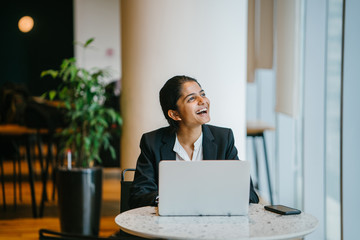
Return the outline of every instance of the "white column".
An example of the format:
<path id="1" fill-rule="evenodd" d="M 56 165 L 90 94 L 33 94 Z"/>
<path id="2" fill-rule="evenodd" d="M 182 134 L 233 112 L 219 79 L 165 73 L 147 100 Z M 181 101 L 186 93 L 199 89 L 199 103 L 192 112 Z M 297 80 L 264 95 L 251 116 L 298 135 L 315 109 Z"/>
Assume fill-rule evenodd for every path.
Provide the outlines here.
<path id="1" fill-rule="evenodd" d="M 305 5 L 304 52 L 304 94 L 303 141 L 303 190 L 304 211 L 314 215 L 319 221 L 319 225 L 315 232 L 309 235 L 306 239 L 325 239 L 325 233 L 325 163 L 325 99 L 326 57 L 326 37 L 327 16 L 326 14 L 327 8 L 325 0 L 318 1 L 307 1 Z"/>
<path id="2" fill-rule="evenodd" d="M 175 75 L 188 75 L 197 79 L 205 90 L 211 101 L 211 124 L 232 128 L 235 135 L 235 143 L 239 151 L 239 157 L 245 159 L 245 138 L 246 134 L 245 113 L 246 44 L 247 34 L 247 0 L 240 0 L 199 0 L 195 1 L 191 0 L 172 1 L 164 0 L 151 1 L 135 0 L 123 0 L 121 4 L 122 42 L 122 95 L 121 104 L 124 121 L 122 137 L 122 168 L 134 167 L 140 151 L 139 146 L 141 135 L 145 132 L 167 125 L 159 104 L 158 94 L 165 81 Z"/>
<path id="3" fill-rule="evenodd" d="M 359 219 L 360 209 L 359 205 L 360 191 L 358 185 L 360 178 L 359 172 L 360 168 L 360 160 L 359 162 L 360 148 L 359 140 L 360 132 L 360 106 L 359 108 L 360 99 L 359 90 L 360 92 L 359 70 L 360 66 L 358 58 L 360 52 L 360 48 L 359 44 L 360 38 L 359 26 L 360 20 L 358 13 L 360 9 L 360 2 L 355 0 L 348 0 L 345 2 L 344 37 L 343 77 L 342 110 L 342 154 L 341 159 L 342 183 L 342 239 L 357 239 L 359 235 Z"/>

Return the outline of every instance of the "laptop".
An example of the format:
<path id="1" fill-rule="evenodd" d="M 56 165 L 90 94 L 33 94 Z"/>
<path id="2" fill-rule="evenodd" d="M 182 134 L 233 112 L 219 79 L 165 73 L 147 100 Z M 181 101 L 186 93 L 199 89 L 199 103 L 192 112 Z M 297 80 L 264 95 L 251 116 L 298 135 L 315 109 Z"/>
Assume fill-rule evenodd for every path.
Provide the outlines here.
<path id="1" fill-rule="evenodd" d="M 221 216 L 244 215 L 248 215 L 250 183 L 250 165 L 248 161 L 234 160 L 214 160 L 192 161 L 168 161 L 164 160 L 159 162 L 159 195 L 158 214 L 161 216 L 188 216 L 211 215 Z"/>

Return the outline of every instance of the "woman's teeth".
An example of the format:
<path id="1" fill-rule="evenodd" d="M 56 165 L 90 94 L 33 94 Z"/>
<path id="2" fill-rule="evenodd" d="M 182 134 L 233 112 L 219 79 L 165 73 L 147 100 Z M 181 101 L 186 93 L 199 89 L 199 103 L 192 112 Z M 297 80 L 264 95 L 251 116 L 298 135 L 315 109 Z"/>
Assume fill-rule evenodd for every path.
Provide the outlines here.
<path id="1" fill-rule="evenodd" d="M 202 109 L 196 112 L 198 114 L 206 113 L 207 111 L 207 109 L 205 108 L 203 109 Z"/>

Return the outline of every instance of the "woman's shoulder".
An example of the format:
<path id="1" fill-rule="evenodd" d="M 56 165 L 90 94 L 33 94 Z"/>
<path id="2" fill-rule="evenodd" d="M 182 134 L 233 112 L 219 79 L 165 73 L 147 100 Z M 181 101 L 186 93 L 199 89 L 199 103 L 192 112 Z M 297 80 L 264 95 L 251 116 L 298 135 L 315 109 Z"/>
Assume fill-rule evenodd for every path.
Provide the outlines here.
<path id="1" fill-rule="evenodd" d="M 171 129 L 168 125 L 167 127 L 158 128 L 158 129 L 147 132 L 143 134 L 142 138 L 153 141 L 156 139 L 162 139 L 163 137 L 171 134 Z"/>
<path id="2" fill-rule="evenodd" d="M 211 139 L 213 138 L 218 140 L 220 141 L 224 141 L 220 139 L 224 139 L 233 138 L 233 134 L 231 129 L 230 128 L 222 127 L 211 125 L 206 124 L 204 125 L 203 126 L 203 131 L 204 135 Z"/>
<path id="3" fill-rule="evenodd" d="M 217 133 L 225 133 L 230 131 L 232 132 L 231 128 L 217 126 L 213 125 L 205 124 L 203 125 L 203 129 L 208 129 L 212 132 Z"/>
<path id="4" fill-rule="evenodd" d="M 146 131 L 143 135 L 151 136 L 152 135 L 156 135 L 158 134 L 170 132 L 170 128 L 168 125 L 167 127 L 163 127 L 147 132 Z"/>

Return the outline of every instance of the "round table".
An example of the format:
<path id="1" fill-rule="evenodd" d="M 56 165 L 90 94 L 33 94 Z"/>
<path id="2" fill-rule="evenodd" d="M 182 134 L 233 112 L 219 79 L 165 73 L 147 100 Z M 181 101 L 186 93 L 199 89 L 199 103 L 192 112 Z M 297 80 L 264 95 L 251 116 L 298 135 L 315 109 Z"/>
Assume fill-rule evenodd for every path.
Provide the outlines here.
<path id="1" fill-rule="evenodd" d="M 298 215 L 281 215 L 265 210 L 263 205 L 257 204 L 250 204 L 248 216 L 158 216 L 156 207 L 144 207 L 131 210 L 119 214 L 115 219 L 115 221 L 123 231 L 138 236 L 148 238 L 185 239 L 283 239 L 300 238 L 314 231 L 318 224 L 318 220 L 310 214 L 302 213 Z"/>

